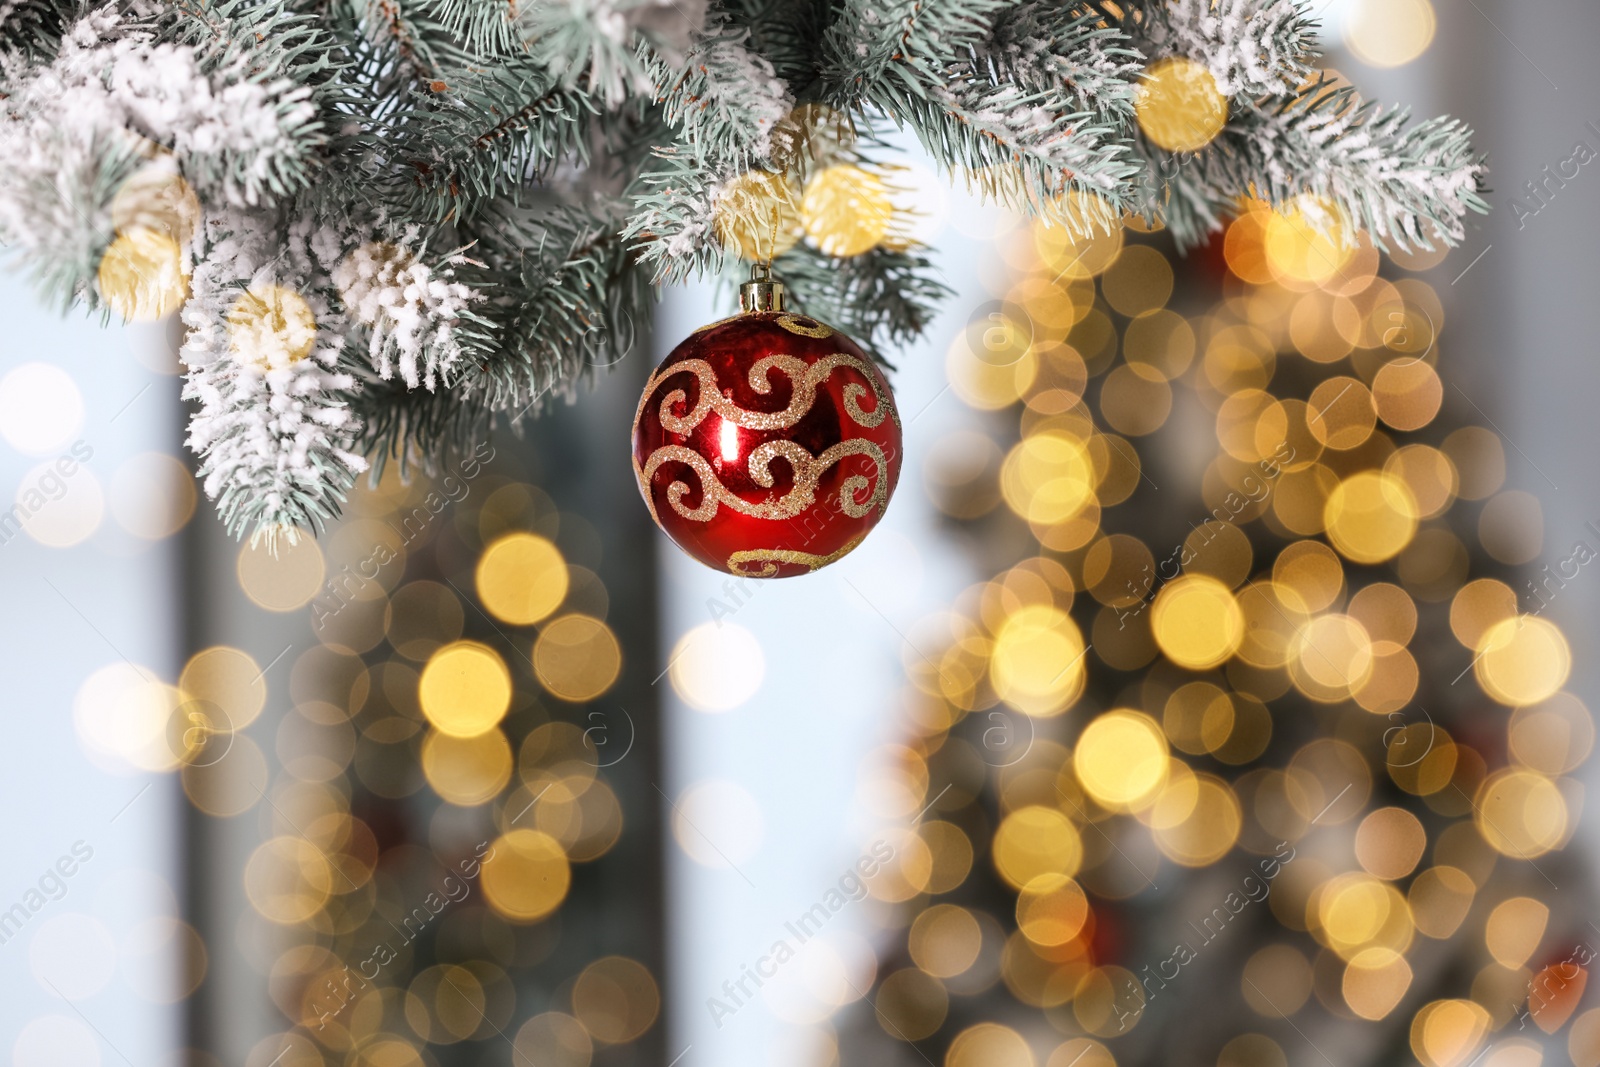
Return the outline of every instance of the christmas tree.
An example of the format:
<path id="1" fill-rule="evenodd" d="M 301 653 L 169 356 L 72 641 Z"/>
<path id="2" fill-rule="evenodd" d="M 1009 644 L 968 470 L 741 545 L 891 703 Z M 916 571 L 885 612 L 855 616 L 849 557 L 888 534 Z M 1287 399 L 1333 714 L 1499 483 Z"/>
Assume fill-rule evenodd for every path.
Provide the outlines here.
<path id="1" fill-rule="evenodd" d="M 908 127 L 951 175 L 1075 237 L 1118 227 L 1126 217 L 1162 222 L 1182 249 L 1220 230 L 1245 196 L 1296 206 L 1303 225 L 1400 249 L 1456 243 L 1468 212 L 1483 210 L 1482 170 L 1461 123 L 1441 118 L 1414 125 L 1316 72 L 1312 15 L 1295 0 L 1090 0 L 1058 4 L 993 0 L 943 2 L 547 0 L 521 5 L 465 0 L 196 0 L 99 3 L 17 0 L 0 25 L 0 235 L 31 269 L 47 299 L 140 319 L 181 309 L 191 444 L 207 491 L 234 533 L 316 530 L 336 513 L 357 476 L 390 460 L 431 465 L 501 421 L 518 422 L 632 348 L 656 285 L 769 259 L 799 309 L 836 325 L 879 356 L 922 329 L 945 290 L 895 224 L 887 132 Z"/>
<path id="2" fill-rule="evenodd" d="M 1554 888 L 1580 878 L 1568 847 L 1580 823 L 1578 769 L 1592 751 L 1592 716 L 1569 686 L 1573 646 L 1544 610 L 1562 586 L 1554 568 L 1519 583 L 1516 564 L 1529 558 L 1505 491 L 1507 444 L 1458 388 L 1444 301 L 1425 279 L 1442 254 L 1383 256 L 1364 242 L 1351 249 L 1260 203 L 1247 207 L 1189 271 L 1174 272 L 1171 234 L 1114 234 L 1068 247 L 1035 222 L 999 237 L 1014 272 L 989 291 L 1003 311 L 954 339 L 948 366 L 953 388 L 969 406 L 995 414 L 988 434 L 961 432 L 933 468 L 934 499 L 992 576 L 905 635 L 904 737 L 866 765 L 906 794 L 915 825 L 895 839 L 896 863 L 872 889 L 883 952 L 874 985 L 831 1019 L 843 1062 L 985 1067 L 1414 1062 L 1434 1067 L 1586 1060 L 1593 1021 L 1577 1023 L 1593 936 Z M 1569 550 L 1567 575 L 1592 554 L 1587 540 Z"/>

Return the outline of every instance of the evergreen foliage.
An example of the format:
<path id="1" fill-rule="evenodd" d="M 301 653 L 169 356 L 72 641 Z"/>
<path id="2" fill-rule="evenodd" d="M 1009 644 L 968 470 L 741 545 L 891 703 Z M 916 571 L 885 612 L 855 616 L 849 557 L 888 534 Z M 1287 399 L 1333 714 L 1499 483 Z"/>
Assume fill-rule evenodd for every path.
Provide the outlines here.
<path id="1" fill-rule="evenodd" d="M 1162 219 L 1185 246 L 1218 230 L 1243 195 L 1283 202 L 1314 193 L 1349 236 L 1363 229 L 1388 246 L 1459 241 L 1465 214 L 1484 210 L 1481 168 L 1458 121 L 1416 124 L 1315 79 L 1314 24 L 1297 0 L 654 0 L 87 0 L 10 0 L 0 7 L 0 231 L 52 302 L 104 307 L 106 252 L 155 211 L 126 191 L 178 179 L 193 218 L 168 226 L 187 285 L 186 396 L 197 403 L 189 440 L 202 456 L 204 485 L 235 532 L 321 527 L 369 460 L 428 464 L 504 419 L 514 423 L 626 354 L 658 284 L 737 267 L 717 218 L 730 182 L 752 169 L 783 173 L 799 183 L 810 169 L 844 158 L 876 167 L 887 129 L 908 126 L 943 167 L 1021 210 L 1085 230 L 1131 212 Z M 838 260 L 803 242 L 774 264 L 804 307 L 855 335 L 879 357 L 921 332 L 946 293 L 917 249 L 897 245 Z M 1135 109 L 1148 64 L 1175 55 L 1207 69 L 1228 100 L 1227 128 L 1194 156 L 1174 157 L 1143 136 Z M 314 315 L 314 338 L 302 348 L 239 340 L 240 301 L 288 290 Z M 815 115 L 838 115 L 840 136 L 816 137 Z"/>

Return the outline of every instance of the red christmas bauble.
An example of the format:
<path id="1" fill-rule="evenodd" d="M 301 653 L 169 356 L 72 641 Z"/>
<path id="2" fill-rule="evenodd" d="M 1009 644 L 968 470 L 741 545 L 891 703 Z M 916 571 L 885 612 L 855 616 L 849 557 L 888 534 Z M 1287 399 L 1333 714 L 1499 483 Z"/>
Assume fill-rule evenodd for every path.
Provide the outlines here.
<path id="1" fill-rule="evenodd" d="M 655 521 L 680 548 L 710 567 L 743 576 L 771 578 L 807 574 L 852 552 L 881 518 L 898 479 L 902 452 L 901 427 L 888 382 L 876 366 L 849 337 L 811 318 L 781 311 L 781 297 L 773 311 L 749 311 L 701 328 L 673 350 L 651 375 L 641 398 L 633 428 L 633 463 L 643 497 Z"/>

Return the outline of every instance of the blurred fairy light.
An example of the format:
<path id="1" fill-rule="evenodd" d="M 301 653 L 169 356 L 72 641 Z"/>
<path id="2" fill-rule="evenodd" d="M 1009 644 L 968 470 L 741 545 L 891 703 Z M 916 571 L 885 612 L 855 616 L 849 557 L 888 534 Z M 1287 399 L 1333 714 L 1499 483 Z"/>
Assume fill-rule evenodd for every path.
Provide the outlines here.
<path id="1" fill-rule="evenodd" d="M 66 450 L 83 425 L 85 412 L 81 391 L 69 373 L 51 364 L 40 362 L 25 362 L 9 370 L 0 380 L 0 435 L 9 445 L 25 455 L 42 456 Z"/>
<path id="2" fill-rule="evenodd" d="M 270 545 L 266 539 L 251 539 L 240 548 L 236 563 L 236 575 L 243 593 L 258 607 L 275 612 L 293 611 L 305 606 L 322 592 L 326 572 L 325 557 L 316 539 L 302 536 L 292 541 L 282 537 Z"/>
<path id="3" fill-rule="evenodd" d="M 134 456 L 124 462 L 113 475 L 109 495 L 110 511 L 117 524 L 129 533 L 144 540 L 157 541 L 171 536 L 183 528 L 194 515 L 197 499 L 193 478 L 182 462 L 170 455 L 151 452 Z"/>
<path id="4" fill-rule="evenodd" d="M 161 231 L 144 227 L 136 227 L 117 235 L 103 254 L 98 267 L 97 282 L 101 300 L 125 320 L 132 322 L 157 320 L 177 310 L 187 297 L 188 275 L 183 249 L 175 238 Z"/>
<path id="5" fill-rule="evenodd" d="M 560 515 L 538 487 L 497 478 L 470 507 L 414 525 L 429 490 L 390 475 L 355 492 L 349 518 L 325 540 L 243 547 L 236 563 L 241 590 L 265 611 L 306 610 L 315 640 L 280 666 L 224 645 L 197 651 L 170 684 L 148 669 L 118 662 L 86 678 L 73 704 L 74 730 L 91 761 L 117 773 L 175 772 L 195 809 L 221 819 L 253 812 L 265 834 L 237 873 L 249 910 L 238 930 L 240 950 L 265 981 L 284 1023 L 249 1055 L 247 1064 L 426 1063 L 434 1046 L 503 1039 L 533 1062 L 584 1065 L 606 1047 L 637 1041 L 659 1023 L 662 999 L 653 974 L 622 956 L 580 956 L 557 996 L 531 999 L 513 975 L 551 955 L 578 867 L 609 855 L 625 830 L 623 803 L 606 778 L 589 719 L 562 721 L 558 708 L 599 699 L 617 683 L 623 666 L 619 639 L 606 620 L 609 598 L 595 570 L 567 561 L 552 539 L 563 524 L 585 537 L 581 518 Z M 35 944 L 53 946 L 51 978 L 85 996 L 104 985 L 107 966 L 151 957 L 179 964 L 137 991 L 148 1000 L 171 1003 L 189 996 L 207 973 L 212 947 L 174 915 L 146 925 L 108 954 L 93 931 L 63 913 Z M 849 1000 L 845 982 L 872 983 L 862 947 L 841 946 L 808 977 L 809 1017 L 821 1018 Z M 442 581 L 405 579 L 405 563 L 428 545 L 457 537 L 470 549 Z M 718 845 L 738 856 L 761 839 L 759 822 L 731 828 L 715 818 L 722 802 L 708 793 L 711 807 L 685 796 L 698 824 L 727 835 Z M 129 531 L 159 536 L 188 515 L 168 501 L 140 514 L 124 500 L 113 505 Z M 76 1049 L 73 1033 L 38 1024 L 15 1049 L 17 1062 L 44 1065 L 48 1049 Z M 472 581 L 501 644 L 472 639 L 461 588 Z M 395 801 L 430 812 L 414 834 L 396 835 L 383 810 Z M 159 479 L 164 472 L 146 461 L 125 483 Z M 275 698 L 290 706 L 263 728 L 264 712 Z M 505 626 L 538 628 L 507 637 Z"/>
<path id="6" fill-rule="evenodd" d="M 1432 42 L 1436 29 L 1436 17 L 1431 0 L 1348 0 L 1342 7 L 1340 25 L 1344 42 L 1359 59 L 1370 66 L 1386 68 L 1402 66 L 1418 58 Z"/>
<path id="7" fill-rule="evenodd" d="M 1160 60 L 1149 67 L 1136 104 L 1136 114 L 1144 135 L 1161 148 L 1171 152 L 1195 152 L 1209 144 L 1225 126 L 1228 114 L 1228 102 L 1207 67 L 1187 58 L 1176 57 Z"/>
<path id="8" fill-rule="evenodd" d="M 568 590 L 568 570 L 559 550 L 549 539 L 526 533 L 510 533 L 493 542 L 481 555 L 475 574 L 476 590 L 486 609 L 500 621 L 520 626 L 531 625 L 549 616 L 566 597 Z"/>
<path id="9" fill-rule="evenodd" d="M 788 177 L 765 170 L 752 170 L 732 179 L 722 191 L 714 209 L 713 227 L 720 241 L 745 260 L 768 262 L 792 248 L 804 233 L 799 215 L 800 192 Z"/>
<path id="10" fill-rule="evenodd" d="M 532 659 L 534 671 L 544 688 L 554 697 L 572 703 L 583 703 L 598 698 L 612 687 L 620 675 L 622 667 L 621 647 L 614 633 L 604 621 L 581 613 L 561 615 L 545 625 L 534 643 Z"/>
<path id="11" fill-rule="evenodd" d="M 671 828 L 674 839 L 685 854 L 696 863 L 715 869 L 736 867 L 756 854 L 765 835 L 764 819 L 759 804 L 746 789 L 732 781 L 715 780 L 697 783 L 684 790 L 673 805 Z"/>
<path id="12" fill-rule="evenodd" d="M 430 658 L 423 670 L 418 685 L 418 694 L 422 712 L 436 729 L 453 737 L 472 738 L 493 729 L 508 712 L 512 697 L 512 679 L 501 657 L 490 647 L 471 641 L 457 641 L 441 649 Z"/>
<path id="13" fill-rule="evenodd" d="M 315 314 L 305 297 L 292 290 L 276 284 L 255 284 L 239 295 L 228 310 L 226 320 L 231 349 L 240 361 L 254 365 L 263 371 L 278 371 L 286 369 L 310 355 L 316 343 L 317 329 Z"/>
<path id="14" fill-rule="evenodd" d="M 875 900 L 904 902 L 872 999 L 887 1035 L 903 1041 L 939 1040 L 944 1063 L 1116 1064 L 1115 1043 L 1153 1007 L 1148 980 L 1118 959 L 1115 902 L 1168 883 L 1160 867 L 1207 868 L 1241 851 L 1273 866 L 1273 890 L 1260 904 L 1285 933 L 1248 954 L 1234 994 L 1260 1019 L 1285 1019 L 1311 1007 L 1374 1022 L 1408 1009 L 1409 1045 L 1420 1063 L 1460 1067 L 1496 1044 L 1483 1062 L 1514 1064 L 1526 1046 L 1504 1029 L 1524 1003 L 1547 937 L 1540 903 L 1487 891 L 1497 860 L 1527 861 L 1564 846 L 1576 827 L 1578 788 L 1569 778 L 1595 744 L 1588 709 L 1566 690 L 1572 649 L 1541 609 L 1548 591 L 1472 575 L 1473 554 L 1509 564 L 1538 559 L 1544 543 L 1536 500 L 1506 488 L 1505 447 L 1489 428 L 1438 426 L 1446 392 L 1438 345 L 1446 309 L 1418 273 L 1440 260 L 1429 252 L 1394 255 L 1395 278 L 1364 234 L 1341 234 L 1324 204 L 1305 197 L 1278 210 L 1249 201 L 1217 244 L 1230 278 L 1209 309 L 1173 309 L 1173 265 L 1128 228 L 1013 226 L 997 239 L 1008 272 L 946 352 L 952 391 L 977 411 L 1018 413 L 1014 444 L 962 429 L 935 446 L 925 488 L 939 509 L 961 522 L 1024 523 L 1040 550 L 909 630 L 905 743 L 868 762 L 858 796 L 876 815 L 923 820 L 894 839 L 907 858 L 871 890 Z M 1146 441 L 1177 419 L 1213 429 L 1215 448 L 1192 456 L 1203 506 L 1174 545 L 1106 529 L 1106 519 L 1148 483 Z M 1432 719 L 1415 704 L 1424 678 L 1416 638 L 1447 617 L 1479 696 L 1507 707 L 1502 747 Z M 953 996 L 998 986 L 1071 1035 L 1041 1060 L 1034 1036 L 958 1012 Z M 1472 935 L 1483 953 L 1452 998 L 1415 1002 L 1421 944 Z M 1014 903 L 1009 914 L 942 896 L 970 883 L 983 853 Z M 1237 1033 L 1216 1053 L 1219 1066 L 1287 1062 L 1290 1055 L 1264 1034 Z M 1323 827 L 1345 836 L 1347 855 L 1309 848 L 1286 863 L 1290 848 Z M 1572 1019 L 1574 1047 L 1600 1046 L 1599 1011 Z M 1019 755 L 999 759 L 996 737 L 1036 720 Z M 1302 723 L 1275 710 L 1285 698 L 1319 717 Z M 1067 205 L 1080 223 L 1103 214 L 1081 197 Z M 1121 819 L 1144 828 L 1146 842 L 1110 827 Z M 998 811 L 975 806 L 988 787 Z M 1567 1017 L 1541 1007 L 1552 1030 Z M 1128 672 L 1108 691 L 1104 671 Z"/>
<path id="15" fill-rule="evenodd" d="M 686 703 L 697 710 L 715 713 L 729 711 L 749 701 L 759 689 L 765 675 L 765 657 L 759 640 L 746 628 L 719 619 L 714 623 L 704 623 L 690 630 L 677 642 L 668 659 L 668 676 L 674 691 Z"/>
<path id="16" fill-rule="evenodd" d="M 824 254 L 831 256 L 859 255 L 877 246 L 888 236 L 895 214 L 889 187 L 877 174 L 852 164 L 836 164 L 814 174 L 806 183 L 800 205 L 801 227 Z"/>

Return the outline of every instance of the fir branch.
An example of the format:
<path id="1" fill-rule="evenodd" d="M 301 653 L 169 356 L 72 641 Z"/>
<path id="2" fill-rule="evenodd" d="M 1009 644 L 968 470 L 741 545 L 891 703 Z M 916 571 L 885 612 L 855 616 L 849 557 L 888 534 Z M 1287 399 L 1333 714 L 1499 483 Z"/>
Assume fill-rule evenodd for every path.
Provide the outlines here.
<path id="1" fill-rule="evenodd" d="M 34 61 L 48 61 L 54 57 L 61 37 L 72 20 L 80 11 L 80 5 L 74 0 L 4 0 L 0 5 L 0 53 L 16 54 Z"/>
<path id="2" fill-rule="evenodd" d="M 618 107 L 628 96 L 648 94 L 652 85 L 647 67 L 639 52 L 641 43 L 670 62 L 680 63 L 695 36 L 703 30 L 705 0 L 538 0 L 519 10 L 518 23 L 531 58 L 546 69 L 565 87 L 576 88 L 582 81 L 607 109 Z"/>
<path id="3" fill-rule="evenodd" d="M 583 119 L 594 111 L 590 98 L 561 88 L 527 62 L 477 71 L 464 71 L 415 95 L 415 105 L 375 133 L 380 142 L 406 145 L 406 155 L 401 164 L 410 173 L 395 185 L 392 206 L 403 216 L 432 222 L 469 217 L 480 204 L 536 180 L 567 154 L 584 154 Z"/>
<path id="4" fill-rule="evenodd" d="M 721 7 L 731 22 L 747 28 L 750 34 L 747 47 L 770 64 L 776 76 L 785 84 L 796 90 L 803 90 L 814 81 L 822 60 L 821 44 L 825 29 L 831 18 L 828 0 L 723 0 Z"/>
<path id="5" fill-rule="evenodd" d="M 171 4 L 0 0 L 0 231 L 54 302 L 99 304 L 98 270 L 120 227 L 150 228 L 124 201 L 147 180 L 173 193 L 151 216 L 180 246 L 172 278 L 193 266 L 186 395 L 201 404 L 190 435 L 229 528 L 314 527 L 334 514 L 367 449 L 416 463 L 505 419 L 515 422 L 630 350 L 651 303 L 650 281 L 723 270 L 729 257 L 715 220 L 733 180 L 752 169 L 781 174 L 792 188 L 816 165 L 860 161 L 855 139 L 879 145 L 884 118 L 910 128 L 939 162 L 1013 205 L 1086 231 L 1108 225 L 1129 207 L 1164 216 L 1182 244 L 1220 227 L 1240 196 L 1259 195 L 1344 231 L 1395 246 L 1460 241 L 1466 212 L 1484 210 L 1482 172 L 1460 123 L 1441 119 L 1407 128 L 1404 115 L 1304 84 L 1313 55 L 1309 17 L 1291 0 L 723 0 L 707 23 L 706 0 L 173 0 Z M 777 262 L 798 306 L 857 336 L 880 359 L 925 328 L 945 292 L 922 253 L 891 242 L 862 256 L 835 260 L 801 244 Z M 1143 63 L 1171 55 L 1203 64 L 1232 103 L 1228 125 L 1193 158 L 1159 153 L 1141 134 L 1133 109 Z M 269 326 L 242 327 L 230 309 L 266 285 L 298 294 L 315 323 L 290 330 L 313 343 L 289 356 Z M 824 115 L 849 137 L 808 127 Z"/>
<path id="6" fill-rule="evenodd" d="M 1027 0 L 1010 8 L 996 21 L 993 34 L 974 51 L 978 59 L 989 64 L 1005 78 L 1032 91 L 1053 94 L 1056 106 L 1068 112 L 1093 110 L 1125 120 L 1131 115 L 1142 58 L 1117 28 L 1107 25 L 1098 13 L 1075 4 L 1052 3 L 1047 0 Z"/>
<path id="7" fill-rule="evenodd" d="M 1316 57 L 1317 26 L 1301 0 L 1141 0 L 1119 24 L 1136 48 L 1152 62 L 1170 56 L 1182 56 L 1208 69 L 1224 96 L 1282 95 L 1293 91 L 1314 73 L 1312 62 Z"/>
<path id="8" fill-rule="evenodd" d="M 432 7 L 439 24 L 462 42 L 465 48 L 480 58 L 502 58 L 522 52 L 522 36 L 519 25 L 521 3 L 538 0 L 436 0 Z"/>
<path id="9" fill-rule="evenodd" d="M 442 265 L 430 265 L 414 246 L 418 235 L 413 227 L 399 241 L 363 243 L 348 253 L 330 273 L 346 310 L 367 330 L 372 367 L 383 381 L 393 377 L 397 369 L 407 388 L 434 390 L 441 379 L 447 379 L 463 353 L 463 329 L 477 320 L 470 310 L 483 296 L 455 279 L 455 269 L 469 262 L 460 254 L 446 257 Z"/>
<path id="10" fill-rule="evenodd" d="M 651 300 L 644 276 L 631 262 L 612 222 L 566 209 L 530 209 L 502 201 L 491 206 L 468 232 L 475 236 L 474 261 L 459 270 L 461 280 L 485 297 L 473 310 L 471 328 L 463 334 L 463 359 L 448 392 L 401 391 L 398 383 L 374 383 L 354 399 L 354 409 L 363 422 L 360 444 L 379 466 L 394 459 L 405 469 L 480 440 L 498 416 L 514 425 L 558 395 L 569 395 L 582 378 L 629 355 L 645 332 L 642 317 Z"/>
<path id="11" fill-rule="evenodd" d="M 904 4 L 893 19 L 874 20 L 870 11 L 849 10 L 829 32 L 831 100 L 875 107 L 913 129 L 930 153 L 946 167 L 975 175 L 987 193 L 1006 196 L 1012 207 L 1073 224 L 1075 215 L 1058 210 L 1057 202 L 1071 190 L 1094 192 L 1119 211 L 1134 189 L 1139 164 L 1124 141 L 1131 110 L 1133 54 L 1118 46 L 1119 33 L 1080 11 L 1026 7 L 1008 13 L 1006 5 L 988 0 L 964 0 L 952 5 Z M 1053 35 L 1042 47 L 1037 40 L 1022 48 L 1018 34 L 1046 26 Z M 859 74 L 859 65 L 880 73 L 874 79 Z M 858 72 L 845 78 L 853 64 Z"/>
<path id="12" fill-rule="evenodd" d="M 326 274 L 341 244 L 341 237 L 303 215 L 278 222 L 231 212 L 209 219 L 203 239 L 207 249 L 195 267 L 191 298 L 181 314 L 188 332 L 180 355 L 187 369 L 184 397 L 199 404 L 190 424 L 189 445 L 201 457 L 200 478 L 231 534 L 320 529 L 336 515 L 354 479 L 368 464 L 353 448 L 358 425 L 347 400 L 356 383 L 342 357 L 347 330 Z"/>
<path id="13" fill-rule="evenodd" d="M 63 131 L 36 131 L 19 141 L 15 116 L 6 116 L 0 126 L 0 239 L 14 251 L 14 262 L 31 276 L 42 299 L 64 312 L 81 299 L 91 310 L 102 306 L 96 278 L 102 258 L 115 235 L 112 208 L 117 192 L 146 164 L 145 146 L 128 136 L 97 135 L 86 140 Z"/>
<path id="14" fill-rule="evenodd" d="M 1175 175 L 1167 208 L 1168 224 L 1182 247 L 1199 243 L 1234 213 L 1239 197 L 1254 196 L 1283 207 L 1306 195 L 1332 212 L 1345 241 L 1352 242 L 1363 228 L 1381 249 L 1432 248 L 1436 238 L 1452 246 L 1465 238 L 1464 216 L 1489 210 L 1481 191 L 1486 169 L 1470 148 L 1471 130 L 1458 120 L 1439 117 L 1408 128 L 1408 111 L 1363 103 L 1351 88 L 1331 89 L 1322 81 L 1272 109 L 1251 109 Z"/>
<path id="15" fill-rule="evenodd" d="M 862 255 L 845 258 L 829 257 L 807 244 L 799 244 L 775 260 L 773 270 L 789 291 L 791 307 L 848 333 L 873 359 L 892 367 L 887 354 L 922 335 L 942 304 L 955 294 L 932 274 L 931 262 L 923 249 L 878 247 Z"/>
<path id="16" fill-rule="evenodd" d="M 701 161 L 688 145 L 678 144 L 659 150 L 649 169 L 641 177 L 634 198 L 633 209 L 621 237 L 635 247 L 641 263 L 652 269 L 654 282 L 677 282 L 695 275 L 719 273 L 727 259 L 721 238 L 716 231 L 717 210 L 729 182 L 741 172 L 737 164 Z"/>
<path id="17" fill-rule="evenodd" d="M 771 62 L 746 48 L 750 31 L 720 20 L 691 51 L 679 69 L 657 54 L 648 55 L 647 71 L 667 125 L 681 129 L 680 140 L 701 156 L 746 164 L 770 157 L 772 132 L 789 114 L 794 102 L 783 82 L 776 77 Z"/>
<path id="18" fill-rule="evenodd" d="M 550 395 L 567 391 L 596 367 L 607 366 L 626 355 L 632 341 L 644 333 L 640 316 L 651 304 L 644 279 L 617 233 L 615 219 L 566 208 L 531 208 L 500 202 L 471 232 L 480 273 L 464 269 L 461 277 L 488 297 L 478 313 L 493 325 L 493 347 L 484 351 L 464 384 L 485 389 L 488 402 L 498 411 L 518 411 Z M 496 286 L 488 280 L 509 277 L 514 281 Z"/>
<path id="19" fill-rule="evenodd" d="M 991 22 L 1006 9 L 1009 0 L 896 0 L 881 7 L 850 3 L 840 5 L 839 16 L 824 34 L 825 59 L 821 73 L 828 100 L 843 109 L 882 103 L 880 95 L 918 94 L 929 85 L 937 83 L 945 67 L 958 62 L 990 33 Z"/>

